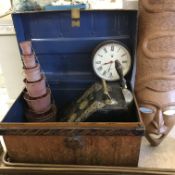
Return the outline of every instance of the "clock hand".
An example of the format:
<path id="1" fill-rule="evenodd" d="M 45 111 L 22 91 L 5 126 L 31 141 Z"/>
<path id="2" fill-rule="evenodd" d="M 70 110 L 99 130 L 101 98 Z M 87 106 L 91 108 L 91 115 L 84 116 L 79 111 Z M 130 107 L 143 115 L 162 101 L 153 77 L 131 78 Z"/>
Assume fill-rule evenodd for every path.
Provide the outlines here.
<path id="1" fill-rule="evenodd" d="M 110 71 L 112 64 L 113 63 L 111 63 L 108 69 L 108 73 Z"/>
<path id="2" fill-rule="evenodd" d="M 112 64 L 114 61 L 111 60 L 111 61 L 103 64 L 103 65 Z"/>

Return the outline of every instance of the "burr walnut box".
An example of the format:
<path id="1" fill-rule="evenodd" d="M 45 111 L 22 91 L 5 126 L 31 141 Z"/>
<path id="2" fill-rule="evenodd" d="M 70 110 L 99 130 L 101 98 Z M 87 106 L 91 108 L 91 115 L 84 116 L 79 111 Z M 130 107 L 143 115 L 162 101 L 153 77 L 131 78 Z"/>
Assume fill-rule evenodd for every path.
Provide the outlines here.
<path id="1" fill-rule="evenodd" d="M 110 40 L 114 40 L 124 44 L 129 50 L 131 57 L 131 68 L 125 78 L 128 85 L 131 88 L 133 73 L 133 68 L 135 57 L 137 29 L 137 11 L 131 10 L 81 10 L 79 19 L 75 19 L 80 22 L 80 26 L 72 26 L 74 18 L 71 18 L 71 11 L 60 11 L 40 12 L 16 13 L 12 14 L 18 42 L 32 40 L 32 45 L 38 60 L 45 75 L 58 111 L 58 117 L 56 122 L 33 123 L 26 120 L 25 115 L 26 104 L 23 98 L 23 91 L 0 124 L 0 134 L 3 135 L 9 158 L 12 162 L 61 164 L 74 165 L 98 165 L 121 166 L 137 166 L 139 155 L 141 140 L 141 136 L 145 133 L 142 124 L 135 99 L 135 97 L 128 114 L 120 112 L 109 113 L 109 119 L 106 115 L 106 121 L 97 120 L 81 122 L 60 122 L 61 117 L 60 112 L 66 110 L 66 106 L 77 100 L 85 90 L 99 79 L 93 71 L 92 60 L 92 53 L 94 49 L 99 43 Z"/>

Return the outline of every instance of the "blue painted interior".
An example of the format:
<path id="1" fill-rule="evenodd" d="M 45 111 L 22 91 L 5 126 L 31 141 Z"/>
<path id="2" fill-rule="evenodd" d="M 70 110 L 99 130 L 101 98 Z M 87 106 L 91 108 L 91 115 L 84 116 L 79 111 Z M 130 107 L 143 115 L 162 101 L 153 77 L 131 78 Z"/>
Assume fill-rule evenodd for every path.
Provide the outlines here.
<path id="1" fill-rule="evenodd" d="M 4 119 L 3 122 L 24 122 L 26 121 L 24 117 L 25 104 L 24 104 L 22 96 L 20 94 L 20 96 L 12 106 L 7 114 Z"/>
<path id="2" fill-rule="evenodd" d="M 98 79 L 94 73 L 92 67 L 92 60 L 91 56 L 94 48 L 100 43 L 110 39 L 122 42 L 127 46 L 134 60 L 135 53 L 137 26 L 137 11 L 119 11 L 113 10 L 111 11 L 81 11 L 80 27 L 71 27 L 71 15 L 70 11 L 43 12 L 25 13 L 19 13 L 13 14 L 13 20 L 16 31 L 18 43 L 19 42 L 27 40 L 32 40 L 33 48 L 36 54 L 42 69 L 46 75 L 48 83 L 51 87 L 54 98 L 59 109 L 64 109 L 66 105 L 71 103 L 79 97 L 87 87 L 94 83 Z M 22 95 L 19 98 L 6 116 L 3 122 L 24 122 L 24 107 L 25 103 L 22 98 Z M 131 78 L 132 71 L 126 77 L 129 85 Z"/>

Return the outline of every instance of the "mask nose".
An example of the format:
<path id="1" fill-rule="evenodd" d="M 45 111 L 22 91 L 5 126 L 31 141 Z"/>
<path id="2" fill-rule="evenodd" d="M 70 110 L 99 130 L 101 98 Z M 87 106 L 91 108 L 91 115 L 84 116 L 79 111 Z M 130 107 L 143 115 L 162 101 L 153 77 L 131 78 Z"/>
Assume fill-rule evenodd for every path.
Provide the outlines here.
<path id="1" fill-rule="evenodd" d="M 155 126 L 157 133 L 157 134 L 161 134 L 165 132 L 166 130 L 166 128 L 163 117 L 163 114 L 161 110 L 158 110 L 155 117 L 153 121 L 153 125 Z"/>

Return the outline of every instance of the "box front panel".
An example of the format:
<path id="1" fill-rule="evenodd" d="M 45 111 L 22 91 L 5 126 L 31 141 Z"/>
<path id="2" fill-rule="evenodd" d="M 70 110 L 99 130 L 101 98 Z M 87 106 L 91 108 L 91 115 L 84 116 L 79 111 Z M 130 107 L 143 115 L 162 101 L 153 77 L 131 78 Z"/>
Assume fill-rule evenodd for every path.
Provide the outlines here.
<path id="1" fill-rule="evenodd" d="M 12 162 L 18 162 L 23 163 L 21 162 L 34 163 L 48 163 L 67 164 L 90 165 L 104 165 L 133 166 L 137 166 L 140 148 L 141 137 L 139 136 L 84 136 L 77 135 L 77 136 L 68 137 L 64 136 L 6 136 L 4 137 L 6 145 L 8 149 L 8 154 Z"/>

